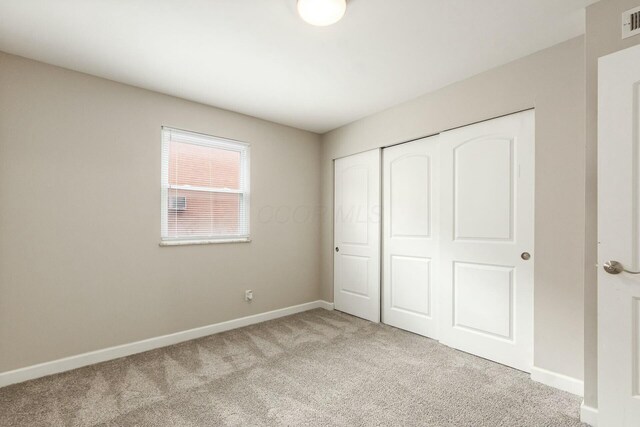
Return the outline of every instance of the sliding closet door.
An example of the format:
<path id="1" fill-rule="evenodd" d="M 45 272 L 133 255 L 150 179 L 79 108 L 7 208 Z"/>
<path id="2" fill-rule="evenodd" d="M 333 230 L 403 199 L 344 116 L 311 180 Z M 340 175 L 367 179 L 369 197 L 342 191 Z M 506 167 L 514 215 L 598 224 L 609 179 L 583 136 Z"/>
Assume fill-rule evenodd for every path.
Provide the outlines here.
<path id="1" fill-rule="evenodd" d="M 529 372 L 533 363 L 534 217 L 534 111 L 528 111 L 443 133 L 440 137 L 442 179 L 441 240 L 441 260 L 442 310 L 441 341 L 446 345 Z"/>
<path id="2" fill-rule="evenodd" d="M 436 339 L 438 338 L 437 323 L 438 306 L 437 302 L 438 240 L 438 185 L 437 172 L 438 154 L 437 137 L 432 137 L 383 149 L 383 323 Z"/>
<path id="3" fill-rule="evenodd" d="M 380 322 L 380 149 L 335 160 L 334 244 L 334 297 L 335 309 L 375 322 Z"/>

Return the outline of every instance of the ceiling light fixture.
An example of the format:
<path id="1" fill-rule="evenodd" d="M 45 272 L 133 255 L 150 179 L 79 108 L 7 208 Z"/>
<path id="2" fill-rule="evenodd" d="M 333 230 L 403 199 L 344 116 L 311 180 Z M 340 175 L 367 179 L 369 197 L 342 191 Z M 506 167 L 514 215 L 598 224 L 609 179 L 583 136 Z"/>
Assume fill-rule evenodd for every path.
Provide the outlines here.
<path id="1" fill-rule="evenodd" d="M 339 21 L 344 15 L 346 11 L 346 0 L 297 0 L 297 5 L 298 13 L 304 21 L 312 25 L 319 26 L 326 26 L 331 25 Z"/>

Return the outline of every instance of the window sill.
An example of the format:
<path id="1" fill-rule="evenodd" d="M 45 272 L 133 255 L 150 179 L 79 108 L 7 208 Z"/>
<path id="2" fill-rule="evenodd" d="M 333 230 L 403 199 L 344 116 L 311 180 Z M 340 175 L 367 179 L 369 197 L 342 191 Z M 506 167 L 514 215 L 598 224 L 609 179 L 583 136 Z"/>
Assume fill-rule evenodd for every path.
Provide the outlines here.
<path id="1" fill-rule="evenodd" d="M 187 240 L 165 241 L 159 242 L 159 246 L 163 247 L 168 246 L 179 246 L 202 245 L 218 244 L 239 243 L 247 243 L 251 242 L 251 238 L 240 238 L 236 239 L 222 239 L 200 240 Z"/>

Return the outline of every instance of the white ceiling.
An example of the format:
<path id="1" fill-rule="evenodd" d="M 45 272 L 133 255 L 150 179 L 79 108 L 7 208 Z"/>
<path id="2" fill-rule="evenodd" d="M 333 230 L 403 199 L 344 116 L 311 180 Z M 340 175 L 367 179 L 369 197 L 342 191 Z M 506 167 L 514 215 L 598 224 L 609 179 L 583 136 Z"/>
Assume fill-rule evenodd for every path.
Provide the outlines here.
<path id="1" fill-rule="evenodd" d="M 321 133 L 452 83 L 577 36 L 584 32 L 584 7 L 597 0 L 349 0 L 345 18 L 334 26 L 320 28 L 306 24 L 298 18 L 293 0 L 0 0 L 0 50 L 114 80 Z"/>

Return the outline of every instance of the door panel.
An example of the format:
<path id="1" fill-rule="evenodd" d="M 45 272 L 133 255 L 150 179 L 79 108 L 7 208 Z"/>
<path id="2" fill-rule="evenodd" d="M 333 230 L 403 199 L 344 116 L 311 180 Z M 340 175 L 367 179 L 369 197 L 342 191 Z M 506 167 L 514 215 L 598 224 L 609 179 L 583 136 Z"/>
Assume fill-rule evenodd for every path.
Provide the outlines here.
<path id="1" fill-rule="evenodd" d="M 534 230 L 534 112 L 528 111 L 443 133 L 440 138 L 442 196 L 441 201 L 440 241 L 441 273 L 440 277 L 442 314 L 441 341 L 446 345 L 529 372 L 533 363 L 533 258 L 525 260 L 520 257 L 524 251 L 533 255 Z"/>
<path id="2" fill-rule="evenodd" d="M 501 240 L 508 241 L 512 239 L 513 214 L 514 208 L 513 191 L 514 185 L 513 140 L 509 138 L 500 138 L 490 136 L 469 141 L 454 149 L 454 178 L 455 236 L 457 240 Z"/>
<path id="3" fill-rule="evenodd" d="M 430 183 L 430 159 L 428 155 L 416 154 L 418 155 L 405 155 L 391 161 L 388 169 L 389 179 L 390 209 L 390 231 L 392 237 L 430 237 L 430 192 L 428 187 Z M 402 152 L 405 147 L 387 149 L 384 153 Z M 421 186 L 420 191 L 416 191 L 417 182 Z"/>
<path id="4" fill-rule="evenodd" d="M 344 169 L 340 178 L 341 192 L 341 196 L 339 202 L 342 207 L 341 215 L 343 220 L 341 221 L 342 229 L 342 242 L 355 245 L 367 245 L 369 236 L 368 211 L 369 181 L 370 167 L 366 164 L 355 164 Z"/>
<path id="5" fill-rule="evenodd" d="M 430 274 L 430 268 L 431 260 L 427 258 L 399 256 L 391 256 L 390 269 L 391 283 L 390 308 L 427 317 L 431 315 L 431 300 L 430 295 L 431 291 Z"/>
<path id="6" fill-rule="evenodd" d="M 491 335 L 512 341 L 512 333 L 513 321 L 511 313 L 513 312 L 513 267 L 454 262 L 454 300 L 453 304 L 454 314 L 454 326 L 458 328 L 465 328 L 475 332 Z"/>
<path id="7" fill-rule="evenodd" d="M 384 323 L 432 338 L 437 338 L 437 311 L 436 296 L 438 254 L 437 227 L 437 212 L 434 208 L 438 201 L 437 160 L 437 136 L 383 149 L 383 193 L 384 217 L 383 236 L 384 240 L 383 259 L 383 319 Z"/>
<path id="8" fill-rule="evenodd" d="M 640 45 L 602 58 L 599 67 L 598 172 L 598 288 L 598 424 L 603 427 L 627 427 L 640 425 L 640 276 L 627 273 L 609 274 L 603 268 L 608 261 L 618 261 L 627 270 L 638 271 L 640 267 Z"/>
<path id="9" fill-rule="evenodd" d="M 343 279 L 342 292 L 349 293 L 366 297 L 370 296 L 368 274 L 369 268 L 369 257 L 357 256 L 342 254 L 340 263 L 341 267 L 341 278 Z M 345 247 L 343 242 L 342 247 Z"/>
<path id="10" fill-rule="evenodd" d="M 334 241 L 335 245 L 334 258 L 334 295 L 335 309 L 378 323 L 380 318 L 380 149 L 335 160 Z"/>

